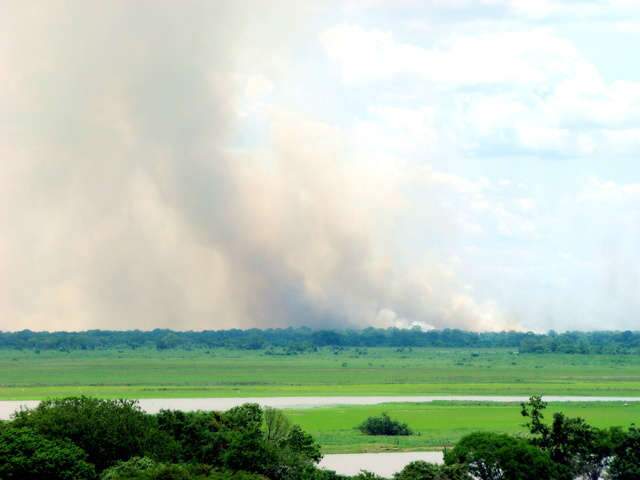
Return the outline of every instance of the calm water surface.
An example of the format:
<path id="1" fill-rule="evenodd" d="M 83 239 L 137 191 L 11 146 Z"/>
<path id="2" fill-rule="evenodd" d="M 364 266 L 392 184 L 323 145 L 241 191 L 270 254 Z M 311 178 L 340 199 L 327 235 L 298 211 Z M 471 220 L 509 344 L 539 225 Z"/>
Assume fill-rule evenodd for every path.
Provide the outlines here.
<path id="1" fill-rule="evenodd" d="M 278 408 L 303 408 L 338 405 L 372 405 L 386 403 L 453 401 L 518 402 L 526 401 L 529 397 L 523 396 L 472 396 L 451 395 L 447 396 L 346 396 L 324 397 L 241 397 L 219 398 L 186 398 L 164 399 L 143 399 L 139 401 L 142 409 L 150 413 L 156 413 L 162 409 L 169 409 L 186 411 L 201 410 L 225 410 L 246 403 L 257 403 L 263 406 L 268 406 Z M 551 402 L 570 402 L 574 401 L 585 402 L 615 401 L 620 402 L 640 402 L 640 397 L 565 396 L 545 396 L 544 400 Z M 9 419 L 12 413 L 22 406 L 29 407 L 34 407 L 40 402 L 36 401 L 0 401 L 0 419 Z"/>
<path id="2" fill-rule="evenodd" d="M 346 475 L 356 475 L 363 469 L 384 477 L 390 477 L 394 474 L 402 470 L 407 464 L 417 460 L 422 460 L 431 463 L 443 463 L 443 456 L 442 452 L 394 452 L 392 453 L 339 454 L 335 454 L 325 455 L 320 463 L 320 467 L 335 471 L 339 474 Z"/>

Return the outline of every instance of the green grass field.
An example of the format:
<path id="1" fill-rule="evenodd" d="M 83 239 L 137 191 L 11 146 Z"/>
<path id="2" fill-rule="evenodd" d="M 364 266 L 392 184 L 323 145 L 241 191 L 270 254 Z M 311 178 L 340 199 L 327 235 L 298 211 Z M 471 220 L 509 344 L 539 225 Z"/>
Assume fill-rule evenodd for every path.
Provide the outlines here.
<path id="1" fill-rule="evenodd" d="M 184 351 L 124 350 L 56 352 L 0 351 L 0 399 L 11 400 L 39 399 L 82 394 L 110 398 L 142 398 L 244 396 L 417 395 L 443 394 L 478 395 L 561 395 L 640 396 L 640 358 L 632 355 L 518 355 L 509 350 L 432 349 L 397 350 L 392 347 L 365 350 L 347 349 L 336 353 L 331 349 L 296 355 L 267 355 L 265 351 L 213 350 Z M 437 402 L 429 404 L 390 404 L 375 406 L 322 407 L 287 411 L 287 415 L 318 439 L 326 453 L 434 449 L 451 444 L 467 433 L 479 430 L 524 433 L 518 406 L 509 404 Z M 549 406 L 548 415 L 559 409 L 572 416 L 581 416 L 599 427 L 640 423 L 640 404 L 613 403 L 557 404 Z M 367 417 L 383 411 L 407 423 L 420 434 L 408 437 L 371 437 L 360 434 L 354 427 Z"/>
<path id="2" fill-rule="evenodd" d="M 242 396 L 415 395 L 428 394 L 529 395 L 534 394 L 563 395 L 640 396 L 640 357 L 629 355 L 519 355 L 507 350 L 423 349 L 401 351 L 391 348 L 372 348 L 363 353 L 351 348 L 335 354 L 331 349 L 291 356 L 266 355 L 264 351 L 214 350 L 208 351 L 187 351 L 125 350 L 56 352 L 0 351 L 0 399 L 40 399 L 50 397 L 83 394 L 109 398 L 120 397 L 141 398 Z"/>
<path id="3" fill-rule="evenodd" d="M 388 451 L 414 451 L 438 449 L 453 444 L 464 435 L 476 431 L 491 431 L 525 435 L 526 431 L 522 425 L 525 419 L 521 418 L 519 404 L 436 402 L 427 404 L 412 403 L 363 406 L 326 407 L 285 411 L 288 417 L 314 436 L 323 447 L 323 453 L 346 453 Z M 570 416 L 578 416 L 599 427 L 622 426 L 627 427 L 632 423 L 640 424 L 640 404 L 635 403 L 627 405 L 618 402 L 606 403 L 583 403 L 577 404 L 551 403 L 545 413 L 549 421 L 553 412 L 560 411 Z M 418 435 L 402 437 L 365 436 L 354 428 L 369 416 L 378 415 L 385 411 L 393 418 L 407 423 Z"/>

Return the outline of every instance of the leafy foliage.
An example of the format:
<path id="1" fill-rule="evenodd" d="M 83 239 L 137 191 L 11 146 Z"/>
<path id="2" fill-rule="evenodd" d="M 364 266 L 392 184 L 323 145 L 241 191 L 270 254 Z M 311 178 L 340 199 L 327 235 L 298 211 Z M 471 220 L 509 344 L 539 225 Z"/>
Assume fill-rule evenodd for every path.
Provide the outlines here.
<path id="1" fill-rule="evenodd" d="M 632 426 L 626 434 L 618 430 L 614 435 L 617 439 L 613 448 L 614 456 L 608 470 L 608 475 L 611 480 L 631 480 L 640 478 L 640 428 Z"/>
<path id="2" fill-rule="evenodd" d="M 165 437 L 165 450 L 157 457 L 177 462 L 185 462 L 194 461 L 200 463 L 212 463 L 217 461 L 224 446 L 222 437 L 218 433 L 222 427 L 222 415 L 217 412 L 190 412 L 163 410 L 156 415 L 156 424 L 158 429 Z"/>
<path id="3" fill-rule="evenodd" d="M 144 454 L 152 448 L 157 437 L 153 418 L 141 411 L 136 402 L 129 400 L 104 400 L 86 397 L 71 397 L 68 398 L 42 401 L 35 409 L 23 410 L 17 413 L 13 422 L 16 427 L 27 427 L 52 440 L 69 440 L 86 452 L 88 461 L 94 464 L 99 472 L 119 461 Z"/>
<path id="4" fill-rule="evenodd" d="M 264 409 L 265 431 L 265 439 L 269 442 L 278 443 L 285 439 L 291 430 L 291 425 L 288 419 L 282 411 L 274 408 L 267 407 Z"/>
<path id="5" fill-rule="evenodd" d="M 367 418 L 363 423 L 358 426 L 358 429 L 363 433 L 367 435 L 405 436 L 412 435 L 413 433 L 406 423 L 404 423 L 391 419 L 387 413 L 383 413 L 379 416 Z"/>
<path id="6" fill-rule="evenodd" d="M 466 466 L 460 464 L 448 465 L 438 465 L 432 464 L 422 461 L 415 461 L 405 466 L 402 471 L 394 475 L 394 480 L 469 480 L 468 476 Z"/>
<path id="7" fill-rule="evenodd" d="M 479 432 L 468 435 L 456 444 L 454 448 L 445 454 L 445 463 L 449 465 L 464 464 L 473 476 L 481 480 L 538 480 L 544 478 L 563 479 L 570 480 L 552 460 L 549 455 L 524 440 L 505 435 L 488 432 Z"/>
<path id="8" fill-rule="evenodd" d="M 527 404 L 521 404 L 523 416 L 532 419 L 526 425 L 529 429 L 532 436 L 531 442 L 549 454 L 552 460 L 563 467 L 575 477 L 582 476 L 589 479 L 598 479 L 606 466 L 612 452 L 611 433 L 591 427 L 583 418 L 570 418 L 561 413 L 554 413 L 552 424 L 547 426 L 543 421 L 543 411 L 547 405 L 540 397 L 532 397 Z"/>
<path id="9" fill-rule="evenodd" d="M 11 422 L 0 422 L 0 480 L 34 480 L 44 478 L 55 480 L 236 480 L 385 480 L 365 471 L 350 479 L 317 467 L 321 454 L 320 445 L 297 425 L 292 425 L 282 412 L 270 409 L 265 411 L 255 404 L 246 404 L 224 412 L 187 412 L 163 411 L 156 415 L 149 415 L 141 411 L 136 402 L 74 397 L 44 402 L 37 408 L 19 412 Z M 633 425 L 626 431 L 621 428 L 603 430 L 590 426 L 584 420 L 555 413 L 550 424 L 544 422 L 545 401 L 533 396 L 522 408 L 531 436 L 523 438 L 488 432 L 476 432 L 462 438 L 445 456 L 445 466 L 414 461 L 394 476 L 394 480 L 536 480 L 544 479 L 567 480 L 577 478 L 592 480 L 604 477 L 613 480 L 640 479 L 640 430 Z M 383 432 L 408 431 L 408 427 L 383 415 L 366 421 Z"/>
<path id="10" fill-rule="evenodd" d="M 125 462 L 121 462 L 103 472 L 99 480 L 267 480 L 265 476 L 244 472 L 234 472 L 214 470 L 205 465 L 189 464 L 180 464 L 160 463 L 146 457 L 135 457 Z"/>
<path id="11" fill-rule="evenodd" d="M 93 480 L 96 476 L 94 466 L 86 462 L 86 455 L 84 451 L 72 443 L 66 440 L 51 440 L 28 428 L 10 426 L 0 428 L 0 479 L 39 480 L 43 479 L 56 480 Z"/>

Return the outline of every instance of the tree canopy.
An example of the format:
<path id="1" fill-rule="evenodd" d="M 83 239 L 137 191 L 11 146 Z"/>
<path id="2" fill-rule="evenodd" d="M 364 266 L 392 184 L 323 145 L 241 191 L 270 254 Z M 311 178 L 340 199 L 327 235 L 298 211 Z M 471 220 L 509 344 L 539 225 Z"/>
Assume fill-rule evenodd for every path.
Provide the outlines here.
<path id="1" fill-rule="evenodd" d="M 317 467 L 322 455 L 318 442 L 278 411 L 271 409 L 264 410 L 256 404 L 247 404 L 222 412 L 185 412 L 166 410 L 154 415 L 143 412 L 134 401 L 72 397 L 42 402 L 37 408 L 21 410 L 12 421 L 0 422 L 0 480 L 13 480 L 188 480 L 385 480 L 367 471 L 350 478 Z M 589 425 L 584 420 L 554 413 L 550 423 L 545 422 L 544 413 L 546 405 L 539 397 L 532 397 L 522 408 L 522 415 L 527 419 L 528 437 L 518 437 L 492 432 L 475 432 L 464 437 L 451 449 L 445 452 L 445 465 L 434 465 L 424 462 L 413 462 L 395 475 L 393 480 L 572 480 L 576 478 L 595 480 L 604 476 L 612 480 L 628 480 L 640 478 L 640 430 L 633 425 L 626 430 L 620 427 L 604 430 Z"/>
<path id="2" fill-rule="evenodd" d="M 471 332 L 454 329 L 430 330 L 389 328 L 385 329 L 367 328 L 359 330 L 318 330 L 302 328 L 201 331 L 175 331 L 163 329 L 148 331 L 113 331 L 93 330 L 81 332 L 35 332 L 28 330 L 16 332 L 0 332 L 0 348 L 7 349 L 54 350 L 87 350 L 117 348 L 155 348 L 159 350 L 203 348 L 236 348 L 253 350 L 281 348 L 292 354 L 301 351 L 324 347 L 394 347 L 398 348 L 419 347 L 462 348 L 514 348 L 522 353 L 613 354 L 640 353 L 640 332 L 610 332 L 606 331 L 588 332 L 574 332 L 538 334 L 530 332 Z"/>

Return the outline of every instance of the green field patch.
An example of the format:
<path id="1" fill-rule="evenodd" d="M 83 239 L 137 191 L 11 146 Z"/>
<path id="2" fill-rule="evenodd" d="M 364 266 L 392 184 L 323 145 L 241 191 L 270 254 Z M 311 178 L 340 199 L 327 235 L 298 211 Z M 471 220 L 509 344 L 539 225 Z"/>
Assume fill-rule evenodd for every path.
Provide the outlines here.
<path id="1" fill-rule="evenodd" d="M 166 397 L 251 396 L 416 395 L 530 395 L 534 394 L 567 395 L 640 396 L 640 356 L 620 355 L 514 354 L 508 349 L 450 349 L 416 348 L 400 352 L 392 348 L 369 348 L 364 355 L 348 348 L 338 352 L 327 348 L 290 356 L 267 355 L 265 351 L 230 350 L 226 349 L 157 351 L 152 349 L 78 351 L 66 352 L 48 351 L 38 354 L 32 351 L 0 350 L 0 399 L 35 399 L 81 393 L 109 398 L 119 397 L 138 398 Z"/>
<path id="2" fill-rule="evenodd" d="M 325 453 L 351 453 L 385 451 L 414 451 L 440 449 L 453 444 L 465 435 L 475 431 L 493 431 L 526 436 L 523 418 L 518 404 L 507 404 L 484 402 L 439 402 L 435 403 L 394 403 L 370 406 L 320 407 L 308 409 L 285 410 L 292 422 L 297 423 L 319 440 Z M 562 412 L 569 416 L 580 416 L 596 427 L 626 426 L 640 421 L 640 404 L 625 404 L 621 402 L 595 402 L 573 403 L 551 403 L 546 412 L 549 421 L 553 412 Z M 407 437 L 373 437 L 361 434 L 355 427 L 367 417 L 378 415 L 385 411 L 393 418 L 408 424 L 417 434 Z"/>

